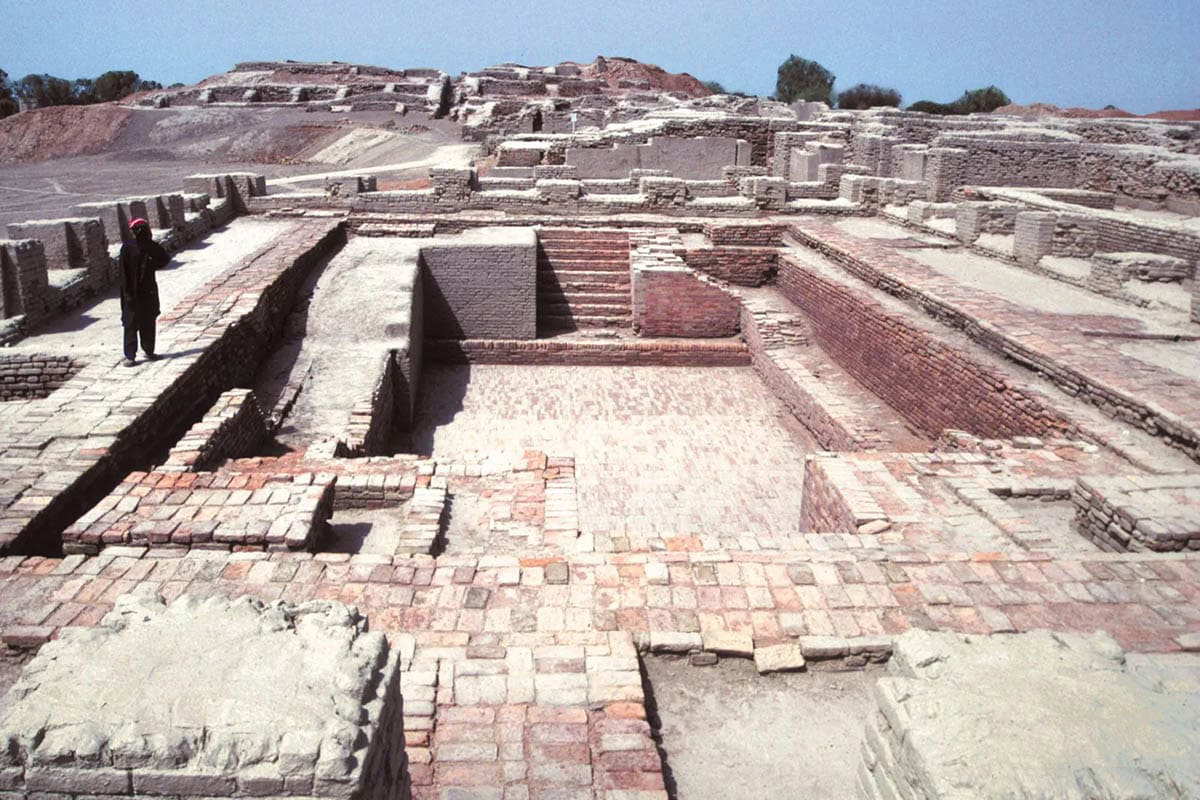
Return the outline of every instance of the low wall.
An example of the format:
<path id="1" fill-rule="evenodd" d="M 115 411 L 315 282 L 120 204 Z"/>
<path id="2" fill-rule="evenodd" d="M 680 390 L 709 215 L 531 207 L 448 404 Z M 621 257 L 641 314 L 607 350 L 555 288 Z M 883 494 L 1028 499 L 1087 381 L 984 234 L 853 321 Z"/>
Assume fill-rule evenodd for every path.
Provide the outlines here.
<path id="1" fill-rule="evenodd" d="M 737 299 L 721 286 L 689 269 L 676 252 L 682 245 L 681 237 L 675 232 L 639 231 L 630 234 L 630 259 L 632 274 L 633 326 L 640 336 L 657 337 L 715 338 L 735 335 L 739 327 L 740 307 Z"/>
<path id="2" fill-rule="evenodd" d="M 422 248 L 420 259 L 424 291 L 426 335 L 432 338 L 449 339 L 493 338 L 498 339 L 532 339 L 536 337 L 537 309 L 537 239 L 532 228 L 485 228 L 465 233 L 463 242 L 433 244 Z"/>
<path id="3" fill-rule="evenodd" d="M 788 229 L 788 225 L 777 223 L 710 223 L 705 225 L 703 231 L 705 235 L 713 245 L 773 247 L 780 247 L 784 245 L 784 238 Z"/>
<path id="4" fill-rule="evenodd" d="M 774 278 L 777 268 L 778 249 L 771 247 L 712 247 L 680 250 L 678 254 L 691 269 L 740 286 L 760 286 Z"/>
<path id="5" fill-rule="evenodd" d="M 226 459 L 250 456 L 268 436 L 266 421 L 252 389 L 233 389 L 221 394 L 205 416 L 184 435 L 171 450 L 166 461 L 158 470 L 165 472 L 209 470 Z"/>
<path id="6" fill-rule="evenodd" d="M 823 382 L 787 354 L 786 342 L 773 341 L 767 325 L 761 323 L 757 314 L 749 307 L 743 307 L 741 317 L 741 332 L 749 350 L 753 366 L 760 377 L 775 396 L 825 449 L 843 451 L 884 448 L 884 443 L 876 429 L 864 429 L 858 420 L 838 411 L 846 407 Z"/>
<path id="7" fill-rule="evenodd" d="M 45 398 L 73 377 L 85 365 L 69 356 L 31 353 L 0 354 L 0 401 Z"/>
<path id="8" fill-rule="evenodd" d="M 1024 435 L 1059 435 L 1073 427 L 1069 422 L 1031 396 L 1014 387 L 1000 375 L 883 307 L 877 302 L 785 256 L 780 261 L 778 288 L 810 317 L 815 340 L 839 364 L 923 433 L 935 437 L 945 428 L 964 430 L 989 439 Z"/>

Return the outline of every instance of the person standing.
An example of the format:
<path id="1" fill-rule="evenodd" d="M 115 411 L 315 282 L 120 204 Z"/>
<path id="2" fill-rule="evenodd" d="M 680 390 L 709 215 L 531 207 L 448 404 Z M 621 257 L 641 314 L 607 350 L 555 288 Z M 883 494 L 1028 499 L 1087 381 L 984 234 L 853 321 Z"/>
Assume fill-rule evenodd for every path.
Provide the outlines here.
<path id="1" fill-rule="evenodd" d="M 135 365 L 139 339 L 147 360 L 155 360 L 156 319 L 160 312 L 159 296 L 155 273 L 169 262 L 169 257 L 164 248 L 153 240 L 150 226 L 145 219 L 138 218 L 131 221 L 129 227 L 134 239 L 123 243 L 119 254 L 121 301 L 121 317 L 124 334 L 124 366 L 131 367 Z"/>

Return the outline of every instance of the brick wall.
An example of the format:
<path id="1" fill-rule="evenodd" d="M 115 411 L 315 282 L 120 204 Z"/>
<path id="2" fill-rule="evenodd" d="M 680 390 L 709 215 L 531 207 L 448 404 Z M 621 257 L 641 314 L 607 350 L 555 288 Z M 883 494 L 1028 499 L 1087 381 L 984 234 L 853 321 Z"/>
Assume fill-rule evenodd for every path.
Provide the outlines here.
<path id="1" fill-rule="evenodd" d="M 634 327 L 640 336 L 657 337 L 717 338 L 735 335 L 739 329 L 739 305 L 735 297 L 719 286 L 705 281 L 692 271 L 685 268 L 652 267 L 635 271 L 633 279 L 634 303 Z"/>
<path id="2" fill-rule="evenodd" d="M 680 250 L 678 254 L 689 268 L 734 284 L 744 286 L 760 286 L 772 279 L 776 273 L 778 250 L 772 247 L 711 247 Z"/>
<path id="3" fill-rule="evenodd" d="M 73 377 L 84 365 L 69 356 L 27 353 L 0 354 L 0 401 L 45 398 Z"/>
<path id="4" fill-rule="evenodd" d="M 352 456 L 372 455 L 386 453 L 394 426 L 397 406 L 396 397 L 397 372 L 396 351 L 385 350 L 377 360 L 376 380 L 372 383 L 371 397 L 355 404 L 351 411 L 344 439 L 348 454 Z"/>
<path id="5" fill-rule="evenodd" d="M 810 459 L 805 465 L 801 512 L 801 530 L 807 532 L 851 532 L 856 530 L 855 518 L 841 493 L 822 462 Z"/>
<path id="6" fill-rule="evenodd" d="M 171 450 L 160 472 L 209 470 L 226 459 L 251 455 L 268 436 L 266 421 L 252 389 L 233 389 L 221 394 L 205 416 L 184 435 Z"/>
<path id="7" fill-rule="evenodd" d="M 702 231 L 713 245 L 776 247 L 784 246 L 783 240 L 788 228 L 786 224 L 770 223 L 707 223 Z"/>
<path id="8" fill-rule="evenodd" d="M 848 412 L 844 402 L 819 379 L 788 353 L 790 343 L 773 330 L 767 314 L 758 313 L 747 300 L 741 315 L 741 332 L 749 350 L 754 368 L 766 385 L 823 448 L 838 451 L 873 449 L 882 449 L 885 445 L 881 433 L 868 422 Z"/>
<path id="9" fill-rule="evenodd" d="M 740 322 L 740 306 L 736 298 L 713 280 L 704 277 L 689 269 L 676 252 L 683 244 L 678 233 L 667 231 L 638 231 L 630 234 L 634 329 L 642 336 L 715 338 L 736 335 Z"/>
<path id="10" fill-rule="evenodd" d="M 1071 427 L 1069 423 L 1035 398 L 1010 385 L 1000 375 L 886 309 L 878 303 L 785 256 L 780 259 L 779 289 L 810 316 L 815 340 L 838 363 L 926 435 L 937 436 L 944 428 L 955 428 L 986 437 L 1060 434 Z"/>
<path id="11" fill-rule="evenodd" d="M 510 244 L 439 244 L 423 248 L 421 255 L 422 275 L 425 285 L 425 334 L 432 338 L 463 338 L 531 339 L 536 336 L 537 302 L 537 274 L 536 237 L 532 230 L 503 231 Z"/>

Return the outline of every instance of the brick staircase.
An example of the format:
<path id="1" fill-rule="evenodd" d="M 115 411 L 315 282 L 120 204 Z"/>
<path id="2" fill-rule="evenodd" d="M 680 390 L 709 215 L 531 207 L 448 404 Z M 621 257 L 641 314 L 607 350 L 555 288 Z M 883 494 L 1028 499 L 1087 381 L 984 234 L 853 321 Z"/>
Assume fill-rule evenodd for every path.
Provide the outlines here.
<path id="1" fill-rule="evenodd" d="M 630 327 L 632 323 L 629 240 L 628 233 L 618 231 L 564 229 L 543 229 L 539 231 L 538 266 L 538 313 L 539 335 L 550 335 L 586 328 Z"/>

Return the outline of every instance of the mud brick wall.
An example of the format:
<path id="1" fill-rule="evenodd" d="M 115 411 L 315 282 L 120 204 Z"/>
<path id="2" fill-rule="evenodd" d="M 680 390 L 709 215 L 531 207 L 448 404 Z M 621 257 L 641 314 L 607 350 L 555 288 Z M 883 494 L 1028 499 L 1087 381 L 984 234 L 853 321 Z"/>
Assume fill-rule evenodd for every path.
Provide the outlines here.
<path id="1" fill-rule="evenodd" d="M 961 183 L 985 185 L 1024 186 L 1073 188 L 1077 187 L 1077 171 L 1082 145 L 1075 142 L 1036 142 L 944 135 L 935 140 L 939 146 L 966 149 L 967 156 L 961 176 Z"/>
<path id="2" fill-rule="evenodd" d="M 749 351 L 743 343 L 727 341 L 685 341 L 655 340 L 599 342 L 492 340 L 472 340 L 466 341 L 436 340 L 427 342 L 427 357 L 434 362 L 460 364 L 555 365 L 588 366 L 747 366 L 751 363 Z"/>
<path id="3" fill-rule="evenodd" d="M 713 247 L 680 250 L 678 254 L 689 268 L 715 277 L 735 285 L 748 286 L 760 286 L 774 278 L 777 266 L 778 249 L 770 247 Z"/>
<path id="4" fill-rule="evenodd" d="M 42 243 L 37 240 L 0 240 L 0 294 L 3 298 L 3 318 L 24 315 L 26 326 L 31 326 L 45 317 L 48 311 L 50 291 L 48 281 L 46 260 Z"/>
<path id="5" fill-rule="evenodd" d="M 859 293 L 823 277 L 786 256 L 781 258 L 778 285 L 783 293 L 809 315 L 817 343 L 843 367 L 923 433 L 936 437 L 945 428 L 961 429 L 982 437 L 1001 438 L 1022 435 L 1059 435 L 1071 425 L 1033 397 L 1012 386 L 998 374 Z"/>
<path id="6" fill-rule="evenodd" d="M 788 225 L 773 223 L 752 223 L 736 224 L 722 223 L 718 224 L 710 223 L 704 226 L 703 232 L 713 245 L 769 247 L 783 247 L 784 237 L 788 229 Z"/>
<path id="7" fill-rule="evenodd" d="M 1099 239 L 1098 225 L 1096 220 L 1082 215 L 1059 215 L 1056 221 L 1051 242 L 1051 255 L 1089 258 L 1096 250 Z"/>
<path id="8" fill-rule="evenodd" d="M 1200 551 L 1200 474 L 1139 476 L 1135 479 L 1113 476 L 1082 476 L 1077 478 L 1071 497 L 1076 510 L 1075 524 L 1080 533 L 1093 541 L 1103 549 L 1113 551 Z"/>
<path id="9" fill-rule="evenodd" d="M 850 416 L 836 393 L 828 390 L 823 382 L 788 355 L 787 342 L 781 340 L 751 308 L 743 306 L 741 317 L 741 331 L 750 353 L 753 366 L 765 384 L 825 449 L 845 451 L 850 450 L 880 449 L 885 445 L 877 430 Z"/>
<path id="10" fill-rule="evenodd" d="M 15 353 L 0 355 L 0 401 L 19 399 L 33 399 L 46 397 L 73 377 L 85 365 L 69 356 L 61 355 Z"/>
<path id="11" fill-rule="evenodd" d="M 802 532 L 854 532 L 857 528 L 855 517 L 825 462 L 813 459 L 806 461 L 803 486 L 800 527 Z"/>
<path id="12" fill-rule="evenodd" d="M 735 335 L 739 328 L 740 309 L 736 298 L 719 286 L 704 280 L 688 268 L 652 267 L 634 270 L 633 283 L 634 311 L 634 327 L 640 336 L 684 337 L 693 338 L 715 338 Z"/>
<path id="13" fill-rule="evenodd" d="M 968 202 L 959 204 L 956 211 L 956 233 L 959 240 L 969 244 L 975 242 L 981 234 L 1010 234 L 1014 232 L 1017 213 L 1023 209 L 1021 205 L 1014 203 Z"/>
<path id="14" fill-rule="evenodd" d="M 396 399 L 397 367 L 395 351 L 388 350 L 382 353 L 378 361 L 377 377 L 373 385 L 370 399 L 358 403 L 352 408 L 345 436 L 346 446 L 352 456 L 381 454 L 386 452 L 394 425 L 397 407 Z"/>
<path id="15" fill-rule="evenodd" d="M 1078 166 L 1078 188 L 1110 192 L 1128 200 L 1156 206 L 1164 205 L 1177 212 L 1195 214 L 1200 213 L 1200 172 L 1194 160 L 1173 156 L 1164 157 L 1160 152 L 1140 152 L 1114 145 L 1084 145 Z"/>
<path id="16" fill-rule="evenodd" d="M 530 231 L 527 244 L 436 245 L 423 248 L 421 253 L 422 277 L 425 287 L 425 326 L 427 337 L 443 339 L 493 338 L 500 339 L 531 339 L 536 337 L 537 283 L 536 239 Z"/>
<path id="17" fill-rule="evenodd" d="M 160 471 L 197 471 L 210 469 L 226 459 L 250 455 L 268 436 L 265 419 L 252 389 L 234 389 L 221 394 L 207 414 L 173 447 Z"/>

